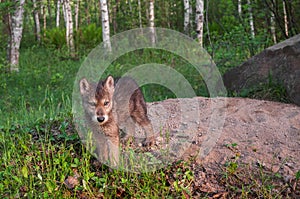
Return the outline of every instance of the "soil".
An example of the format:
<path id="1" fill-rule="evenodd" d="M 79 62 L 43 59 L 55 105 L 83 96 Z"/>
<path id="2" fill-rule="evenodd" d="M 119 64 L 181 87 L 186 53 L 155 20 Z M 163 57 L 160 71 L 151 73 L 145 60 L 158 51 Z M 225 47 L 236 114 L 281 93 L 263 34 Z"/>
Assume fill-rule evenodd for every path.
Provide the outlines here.
<path id="1" fill-rule="evenodd" d="M 187 159 L 185 158 L 195 157 L 197 162 L 208 170 L 214 170 L 225 164 L 234 160 L 255 167 L 262 167 L 275 173 L 279 173 L 287 179 L 292 178 L 300 168 L 300 107 L 295 105 L 268 101 L 240 98 L 210 98 L 197 97 L 185 99 L 169 99 L 164 101 L 148 103 L 148 114 L 152 122 L 154 130 L 156 133 L 156 148 L 152 148 L 152 152 L 167 145 L 171 149 L 169 155 L 170 160 Z"/>

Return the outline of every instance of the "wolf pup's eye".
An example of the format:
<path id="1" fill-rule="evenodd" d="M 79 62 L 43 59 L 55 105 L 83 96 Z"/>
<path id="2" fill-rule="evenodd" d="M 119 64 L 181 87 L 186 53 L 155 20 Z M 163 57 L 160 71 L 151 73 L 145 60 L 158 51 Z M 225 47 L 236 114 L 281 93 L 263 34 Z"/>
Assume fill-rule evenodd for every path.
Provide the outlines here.
<path id="1" fill-rule="evenodd" d="M 104 106 L 107 106 L 109 103 L 109 101 L 105 101 L 104 104 Z"/>

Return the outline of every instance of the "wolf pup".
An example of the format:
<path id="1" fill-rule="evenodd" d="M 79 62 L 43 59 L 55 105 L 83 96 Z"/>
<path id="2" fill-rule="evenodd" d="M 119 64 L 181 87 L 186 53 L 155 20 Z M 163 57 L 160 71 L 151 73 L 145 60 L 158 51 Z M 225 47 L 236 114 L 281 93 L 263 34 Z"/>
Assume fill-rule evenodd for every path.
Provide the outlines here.
<path id="1" fill-rule="evenodd" d="M 135 122 L 144 129 L 145 133 L 150 133 L 151 135 L 146 136 L 145 145 L 151 145 L 154 139 L 153 129 L 150 121 L 147 115 L 147 107 L 142 93 L 136 82 L 131 77 L 123 77 L 114 80 L 113 76 L 108 76 L 104 81 L 100 80 L 98 84 L 90 83 L 84 78 L 80 80 L 80 89 L 87 125 L 93 133 L 94 138 L 97 140 L 96 150 L 99 160 L 108 161 L 114 165 L 118 165 L 119 161 L 119 143 L 120 145 L 119 129 L 126 130 L 127 135 L 124 139 L 126 140 L 129 136 L 131 134 L 135 132 Z"/>

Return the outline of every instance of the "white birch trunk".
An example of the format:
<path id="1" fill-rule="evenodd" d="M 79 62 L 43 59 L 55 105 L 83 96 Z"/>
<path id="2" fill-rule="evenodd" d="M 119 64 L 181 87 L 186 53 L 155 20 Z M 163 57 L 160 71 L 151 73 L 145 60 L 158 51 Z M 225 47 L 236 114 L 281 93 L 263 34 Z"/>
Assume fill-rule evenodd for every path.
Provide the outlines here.
<path id="1" fill-rule="evenodd" d="M 149 3 L 149 24 L 151 35 L 151 43 L 154 44 L 155 44 L 156 41 L 155 36 L 155 24 L 154 19 L 155 21 L 154 8 L 154 0 L 150 0 Z"/>
<path id="2" fill-rule="evenodd" d="M 75 28 L 76 32 L 78 30 L 79 22 L 78 24 L 79 18 L 79 10 L 80 0 L 77 0 L 76 4 L 75 5 Z"/>
<path id="3" fill-rule="evenodd" d="M 154 19 L 155 21 L 154 10 L 154 0 L 150 0 L 149 3 L 149 23 L 150 27 L 154 28 L 155 24 Z"/>
<path id="4" fill-rule="evenodd" d="M 184 31 L 187 35 L 189 33 L 189 29 L 190 15 L 190 9 L 189 0 L 183 0 L 184 2 Z"/>
<path id="5" fill-rule="evenodd" d="M 74 42 L 73 27 L 72 10 L 71 11 L 70 1 L 68 0 L 63 0 L 63 4 L 64 14 L 66 21 L 65 20 L 66 28 L 66 41 L 70 54 L 71 57 L 75 57 L 75 49 Z"/>
<path id="6" fill-rule="evenodd" d="M 110 36 L 109 16 L 108 9 L 107 0 L 100 0 L 101 11 L 102 27 L 102 36 L 104 45 L 106 49 L 110 52 L 112 51 L 111 47 Z"/>
<path id="7" fill-rule="evenodd" d="M 46 10 L 45 5 L 43 5 L 43 4 L 41 1 L 41 14 L 43 18 L 43 31 L 44 29 L 43 33 L 44 31 L 44 37 L 45 35 L 45 34 L 47 26 Z"/>
<path id="8" fill-rule="evenodd" d="M 141 0 L 138 0 L 138 7 L 139 21 L 139 25 L 142 30 L 143 25 L 142 27 L 142 21 L 141 8 Z"/>
<path id="9" fill-rule="evenodd" d="M 67 27 L 67 20 L 68 22 L 67 15 L 65 5 L 64 0 L 61 0 L 62 6 L 63 15 L 65 24 L 65 27 Z"/>
<path id="10" fill-rule="evenodd" d="M 39 14 L 37 9 L 38 9 L 37 7 L 36 0 L 32 0 L 34 9 L 34 16 L 36 36 L 37 41 L 39 42 L 41 41 L 41 37 L 40 32 L 41 32 L 40 25 Z"/>
<path id="11" fill-rule="evenodd" d="M 196 0 L 196 24 L 197 24 L 196 28 L 197 38 L 199 43 L 202 48 L 203 44 L 203 32 L 204 16 L 204 0 Z"/>
<path id="12" fill-rule="evenodd" d="M 133 12 L 132 7 L 131 0 L 127 1 L 125 1 L 129 4 L 130 12 L 132 15 L 132 10 Z"/>
<path id="13" fill-rule="evenodd" d="M 191 5 L 193 5 L 191 2 L 190 7 L 190 12 L 189 10 L 190 15 L 190 22 L 189 23 L 192 30 L 193 24 L 194 22 L 192 17 L 191 16 L 193 16 L 193 6 Z"/>
<path id="14" fill-rule="evenodd" d="M 285 0 L 283 0 L 283 6 L 284 20 L 285 33 L 287 37 L 289 35 L 288 24 L 288 22 L 287 13 Z"/>
<path id="15" fill-rule="evenodd" d="M 242 16 L 242 4 L 241 0 L 238 0 L 238 12 L 240 19 Z"/>
<path id="16" fill-rule="evenodd" d="M 60 23 L 60 10 L 61 0 L 57 0 L 57 4 L 56 17 L 56 27 L 59 27 Z"/>
<path id="17" fill-rule="evenodd" d="M 255 32 L 254 25 L 253 16 L 252 9 L 251 0 L 247 0 L 248 7 L 249 17 L 249 22 L 251 34 L 251 36 L 254 40 L 255 36 Z"/>
<path id="18" fill-rule="evenodd" d="M 15 10 L 12 14 L 11 18 L 11 22 L 10 26 L 11 32 L 9 46 L 9 55 L 10 71 L 20 72 L 19 71 L 19 50 L 22 37 L 23 27 L 23 20 L 24 6 L 25 0 L 15 0 Z"/>

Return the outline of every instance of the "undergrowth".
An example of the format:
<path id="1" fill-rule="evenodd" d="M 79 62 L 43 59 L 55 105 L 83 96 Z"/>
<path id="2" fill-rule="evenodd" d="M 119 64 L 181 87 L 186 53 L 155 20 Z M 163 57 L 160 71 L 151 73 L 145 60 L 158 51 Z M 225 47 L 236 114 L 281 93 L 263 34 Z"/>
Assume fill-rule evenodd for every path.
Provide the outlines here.
<path id="1" fill-rule="evenodd" d="M 5 126 L 0 128 L 0 198 L 122 198 L 207 198 L 221 196 L 225 197 L 254 198 L 292 198 L 294 194 L 299 194 L 300 182 L 299 173 L 292 181 L 288 182 L 279 174 L 268 171 L 259 165 L 255 168 L 243 164 L 238 161 L 238 157 L 227 163 L 211 173 L 193 160 L 180 161 L 176 162 L 156 171 L 143 173 L 133 173 L 122 170 L 114 170 L 98 162 L 85 148 L 81 143 L 73 124 L 71 114 L 64 114 L 51 119 L 39 119 L 35 124 L 22 126 L 18 125 Z M 234 144 L 227 147 L 235 147 Z"/>
<path id="2" fill-rule="evenodd" d="M 71 106 L 72 102 L 71 95 L 77 70 L 85 57 L 83 55 L 79 60 L 69 59 L 63 54 L 63 49 L 56 49 L 34 46 L 21 51 L 20 68 L 20 73 L 16 74 L 8 73 L 6 66 L 2 59 L 0 66 L 0 115 L 0 198 L 18 198 L 22 197 L 33 198 L 189 198 L 196 197 L 209 198 L 218 196 L 248 198 L 258 197 L 265 198 L 279 198 L 292 197 L 294 193 L 299 195 L 299 188 L 300 175 L 298 171 L 293 184 L 295 190 L 291 191 L 290 184 L 284 181 L 283 177 L 267 172 L 260 168 L 256 170 L 248 169 L 239 163 L 234 161 L 225 165 L 221 165 L 221 169 L 210 176 L 201 175 L 206 169 L 192 160 L 176 162 L 162 169 L 152 172 L 137 174 L 119 170 L 113 170 L 106 166 L 99 163 L 82 145 L 72 122 Z M 205 85 L 201 77 L 190 64 L 176 56 L 159 50 L 155 51 L 149 49 L 142 51 L 136 51 L 122 56 L 109 67 L 105 75 L 111 74 L 115 76 L 119 76 L 138 65 L 148 62 L 166 64 L 172 67 L 184 75 L 191 84 L 197 95 L 209 96 Z M 267 97 L 273 100 L 286 101 L 285 91 L 279 84 L 270 84 L 241 94 L 243 96 Z M 146 85 L 141 88 L 147 101 L 155 101 L 175 97 L 174 93 L 159 85 Z M 209 180 L 212 176 L 220 190 L 209 189 Z"/>
<path id="3" fill-rule="evenodd" d="M 9 127 L 1 127 L 0 132 L 0 151 L 1 157 L 0 162 L 1 166 L 0 173 L 0 194 L 1 198 L 15 198 L 24 197 L 33 198 L 37 197 L 48 198 L 128 198 L 134 197 L 143 198 L 179 197 L 187 194 L 191 194 L 189 190 L 192 179 L 192 173 L 186 163 L 175 163 L 164 169 L 153 172 L 139 174 L 118 170 L 112 170 L 108 167 L 99 163 L 85 148 L 81 143 L 73 125 L 71 115 L 63 115 L 50 120 L 40 120 L 31 126 L 25 126 L 13 125 Z M 178 178 L 174 178 L 172 172 L 174 169 L 178 169 Z"/>

